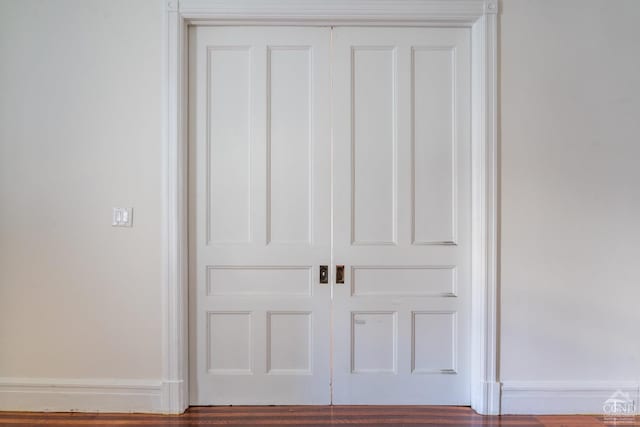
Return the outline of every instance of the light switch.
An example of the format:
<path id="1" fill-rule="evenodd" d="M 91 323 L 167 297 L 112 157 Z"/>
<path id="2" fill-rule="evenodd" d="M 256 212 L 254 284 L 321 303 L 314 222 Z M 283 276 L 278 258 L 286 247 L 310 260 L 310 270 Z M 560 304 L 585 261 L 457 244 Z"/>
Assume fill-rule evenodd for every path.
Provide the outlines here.
<path id="1" fill-rule="evenodd" d="M 132 218 L 133 208 L 123 208 L 113 207 L 113 215 L 112 226 L 117 227 L 132 227 Z"/>

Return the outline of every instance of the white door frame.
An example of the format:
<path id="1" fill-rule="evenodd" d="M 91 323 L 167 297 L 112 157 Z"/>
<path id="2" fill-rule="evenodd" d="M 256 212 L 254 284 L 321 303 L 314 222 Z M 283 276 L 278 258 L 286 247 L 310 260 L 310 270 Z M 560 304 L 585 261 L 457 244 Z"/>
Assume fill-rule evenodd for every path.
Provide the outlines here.
<path id="1" fill-rule="evenodd" d="M 188 341 L 187 148 L 187 30 L 190 25 L 369 25 L 443 27 L 470 27 L 472 36 L 472 253 L 471 407 L 481 414 L 498 414 L 500 410 L 500 386 L 497 367 L 498 338 L 497 333 L 497 112 L 497 0 L 200 0 L 166 0 L 163 45 L 163 89 L 164 93 L 162 163 L 163 200 L 162 245 L 162 373 L 163 377 L 162 406 L 165 413 L 181 413 L 188 407 L 189 349 Z"/>

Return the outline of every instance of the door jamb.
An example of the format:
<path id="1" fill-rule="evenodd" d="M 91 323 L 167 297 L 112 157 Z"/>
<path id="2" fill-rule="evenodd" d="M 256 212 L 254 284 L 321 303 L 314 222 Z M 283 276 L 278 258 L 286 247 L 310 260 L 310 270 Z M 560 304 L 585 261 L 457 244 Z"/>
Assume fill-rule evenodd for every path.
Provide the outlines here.
<path id="1" fill-rule="evenodd" d="M 498 374 L 498 228 L 497 71 L 497 32 L 498 0 L 312 0 L 303 2 L 286 0 L 167 0 L 163 17 L 163 82 L 162 203 L 162 377 L 161 403 L 162 412 L 181 413 L 189 406 L 188 333 L 187 158 L 187 33 L 189 25 L 295 25 L 312 26 L 367 25 L 441 27 L 470 27 L 472 36 L 472 254 L 471 407 L 481 414 L 500 414 L 500 386 Z"/>

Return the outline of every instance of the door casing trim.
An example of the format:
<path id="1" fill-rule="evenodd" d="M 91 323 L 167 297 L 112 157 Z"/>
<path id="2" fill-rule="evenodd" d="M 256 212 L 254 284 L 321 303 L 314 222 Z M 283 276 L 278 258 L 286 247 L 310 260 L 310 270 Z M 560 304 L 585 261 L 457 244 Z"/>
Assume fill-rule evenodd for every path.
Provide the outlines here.
<path id="1" fill-rule="evenodd" d="M 165 413 L 181 413 L 189 406 L 188 305 L 187 122 L 187 32 L 189 26 L 203 25 L 397 26 L 444 27 L 470 27 L 472 36 L 472 112 L 472 209 L 471 408 L 482 414 L 500 414 L 500 388 L 498 368 L 498 195 L 498 172 L 497 23 L 499 6 L 496 0 L 311 0 L 307 1 L 285 0 L 168 0 L 163 13 L 162 64 L 163 81 L 162 136 L 162 379 L 161 408 Z"/>

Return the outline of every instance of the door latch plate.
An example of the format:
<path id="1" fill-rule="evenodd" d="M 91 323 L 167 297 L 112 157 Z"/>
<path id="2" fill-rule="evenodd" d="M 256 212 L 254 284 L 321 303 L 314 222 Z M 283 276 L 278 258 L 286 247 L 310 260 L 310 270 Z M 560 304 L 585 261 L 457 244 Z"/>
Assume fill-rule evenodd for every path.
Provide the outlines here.
<path id="1" fill-rule="evenodd" d="M 344 284 L 344 265 L 336 265 L 336 283 L 339 284 Z"/>
<path id="2" fill-rule="evenodd" d="M 326 265 L 321 265 L 319 269 L 319 283 L 322 284 L 327 284 L 328 282 L 328 266 Z"/>

